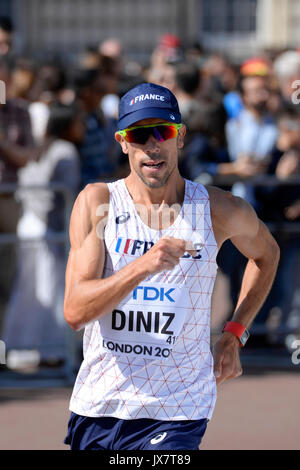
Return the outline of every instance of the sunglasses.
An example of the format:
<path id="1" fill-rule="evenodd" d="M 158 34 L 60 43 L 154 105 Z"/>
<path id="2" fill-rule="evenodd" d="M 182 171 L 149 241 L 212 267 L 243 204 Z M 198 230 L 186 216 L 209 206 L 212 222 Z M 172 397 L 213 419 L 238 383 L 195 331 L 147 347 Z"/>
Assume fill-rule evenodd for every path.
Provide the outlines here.
<path id="1" fill-rule="evenodd" d="M 178 135 L 178 131 L 184 124 L 162 123 L 158 124 L 154 124 L 143 126 L 138 126 L 118 131 L 118 135 L 119 134 L 124 137 L 127 142 L 131 143 L 142 144 L 146 143 L 150 136 L 154 136 L 157 141 L 162 142 L 173 138 Z"/>

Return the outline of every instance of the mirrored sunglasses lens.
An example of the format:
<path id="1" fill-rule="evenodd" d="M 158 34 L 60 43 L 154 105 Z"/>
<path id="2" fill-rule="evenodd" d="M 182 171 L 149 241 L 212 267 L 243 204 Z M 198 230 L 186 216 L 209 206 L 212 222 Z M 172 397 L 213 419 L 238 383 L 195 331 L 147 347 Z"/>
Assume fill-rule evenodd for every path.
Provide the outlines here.
<path id="1" fill-rule="evenodd" d="M 126 140 L 130 143 L 135 143 L 142 144 L 146 143 L 149 137 L 152 133 L 152 128 L 138 128 L 140 129 L 127 130 L 126 136 Z"/>
<path id="2" fill-rule="evenodd" d="M 146 143 L 150 135 L 152 135 L 160 142 L 173 138 L 177 136 L 177 131 L 176 127 L 171 125 L 169 126 L 161 126 L 157 126 L 140 128 L 130 130 L 127 130 L 126 135 L 126 139 L 129 143 L 133 143 L 144 144 Z"/>
<path id="3" fill-rule="evenodd" d="M 177 130 L 175 126 L 169 125 L 171 126 L 158 126 L 154 128 L 157 132 L 161 139 L 161 140 L 158 137 L 157 140 L 163 141 L 173 138 L 177 136 Z"/>

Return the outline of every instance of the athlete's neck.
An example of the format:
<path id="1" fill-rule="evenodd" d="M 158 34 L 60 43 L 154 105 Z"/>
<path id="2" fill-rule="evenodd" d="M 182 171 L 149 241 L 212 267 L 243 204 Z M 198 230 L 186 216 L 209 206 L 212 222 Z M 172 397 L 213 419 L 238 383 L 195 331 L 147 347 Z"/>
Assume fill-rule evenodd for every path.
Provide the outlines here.
<path id="1" fill-rule="evenodd" d="M 184 199 L 185 189 L 185 181 L 177 170 L 173 175 L 172 173 L 164 186 L 157 188 L 150 188 L 136 175 L 131 172 L 129 176 L 125 180 L 127 188 L 135 204 L 142 204 L 148 207 L 154 204 L 162 205 L 166 204 L 170 206 L 174 204 L 182 204 Z"/>

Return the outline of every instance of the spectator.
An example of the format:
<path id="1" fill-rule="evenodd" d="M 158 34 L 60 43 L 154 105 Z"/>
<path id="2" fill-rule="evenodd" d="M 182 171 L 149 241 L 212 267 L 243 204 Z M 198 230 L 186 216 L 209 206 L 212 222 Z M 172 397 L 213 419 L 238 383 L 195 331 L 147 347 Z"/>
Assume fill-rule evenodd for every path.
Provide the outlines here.
<path id="1" fill-rule="evenodd" d="M 225 108 L 227 113 L 228 119 L 237 118 L 243 108 L 243 104 L 242 99 L 238 85 L 240 80 L 240 76 L 238 67 L 233 65 L 228 62 L 225 64 L 223 72 L 221 78 L 221 88 L 224 93 L 223 102 Z"/>
<path id="2" fill-rule="evenodd" d="M 94 69 L 99 67 L 100 65 L 100 55 L 96 46 L 95 46 L 89 45 L 91 46 L 87 46 L 84 52 L 80 58 L 80 66 L 84 69 Z"/>
<path id="3" fill-rule="evenodd" d="M 47 125 L 49 116 L 49 106 L 52 103 L 57 101 L 64 102 L 64 96 L 66 85 L 66 74 L 58 62 L 45 62 L 38 68 L 35 79 L 30 92 L 29 99 L 32 101 L 28 108 L 31 120 L 33 134 L 36 144 L 40 144 L 43 140 Z M 70 102 L 75 98 L 73 93 L 69 101 Z"/>
<path id="4" fill-rule="evenodd" d="M 267 222 L 276 222 L 278 225 L 276 237 L 281 249 L 281 258 L 277 275 L 274 284 L 267 300 L 253 324 L 258 325 L 267 322 L 271 312 L 277 311 L 277 325 L 283 327 L 281 332 L 277 333 L 273 339 L 279 344 L 284 345 L 285 338 L 288 332 L 289 319 L 295 286 L 294 279 L 298 278 L 295 272 L 295 260 L 299 251 L 299 244 L 300 238 L 298 232 L 284 233 L 280 227 L 281 223 L 300 219 L 300 185 L 282 185 L 269 188 L 261 188 L 257 193 L 257 197 L 260 197 L 262 210 L 260 216 Z M 283 182 L 295 176 L 300 176 L 300 115 L 294 106 L 289 105 L 282 113 L 279 120 L 279 133 L 276 146 L 272 154 L 272 160 L 269 171 L 274 174 Z"/>
<path id="5" fill-rule="evenodd" d="M 113 57 L 105 56 L 100 57 L 102 72 L 102 78 L 104 90 L 104 95 L 100 102 L 100 105 L 106 119 L 112 119 L 117 121 L 119 100 L 119 86 L 121 78 L 120 73 L 119 64 L 119 60 Z"/>
<path id="6" fill-rule="evenodd" d="M 12 47 L 13 25 L 11 19 L 8 17 L 1 16 L 0 19 L 0 56 L 5 56 L 9 54 L 11 52 L 12 48 Z"/>
<path id="7" fill-rule="evenodd" d="M 61 360 L 65 359 L 63 306 L 65 258 L 64 244 L 55 242 L 50 236 L 65 229 L 65 208 L 62 196 L 43 189 L 19 190 L 23 208 L 23 214 L 18 225 L 18 234 L 21 240 L 18 256 L 18 273 L 6 317 L 3 336 L 9 351 L 7 364 L 16 367 L 22 362 L 23 350 L 36 349 L 40 351 L 42 361 Z M 80 175 L 79 155 L 75 145 L 81 142 L 84 134 L 84 125 L 77 107 L 59 104 L 51 105 L 46 134 L 41 147 L 39 160 L 28 164 L 20 173 L 21 185 L 46 186 L 51 183 L 62 183 L 75 197 L 79 191 Z M 28 239 L 36 239 L 31 243 Z"/>
<path id="8" fill-rule="evenodd" d="M 37 157 L 34 148 L 29 115 L 24 103 L 14 99 L 7 98 L 5 104 L 0 104 L 0 183 L 18 183 L 18 170 L 26 166 L 28 162 Z M 0 244 L 0 255 L 1 259 L 0 276 L 0 331 L 4 316 L 7 302 L 8 302 L 15 269 L 15 246 L 12 244 Z M 15 197 L 14 193 L 4 191 L 0 193 L 0 234 L 15 234 L 20 212 L 19 204 Z M 0 80 L 4 81 L 6 85 L 6 90 L 10 87 L 11 71 L 7 58 L 2 57 L 0 60 Z"/>
<path id="9" fill-rule="evenodd" d="M 200 69 L 202 68 L 204 61 L 204 51 L 203 47 L 199 42 L 195 41 L 191 43 L 185 48 L 184 56 L 186 60 L 193 63 Z"/>
<path id="10" fill-rule="evenodd" d="M 189 120 L 189 134 L 186 139 L 186 143 L 184 149 L 184 156 L 181 169 L 182 173 L 188 178 L 200 180 L 205 183 L 211 182 L 222 170 L 222 165 L 229 162 L 229 158 L 226 146 L 225 128 L 227 115 L 223 105 L 219 102 L 201 100 L 197 102 L 198 109 Z"/>
<path id="11" fill-rule="evenodd" d="M 91 182 L 94 182 L 102 178 L 108 178 L 113 176 L 116 169 L 115 156 L 114 152 L 117 147 L 114 142 L 114 133 L 116 130 L 116 122 L 113 120 L 106 120 L 100 108 L 100 103 L 106 91 L 102 73 L 98 69 L 86 70 L 81 69 L 75 73 L 74 81 L 75 91 L 81 105 L 82 109 L 86 114 L 86 121 L 85 119 L 86 131 L 85 136 L 83 141 L 79 148 L 81 160 L 82 187 Z"/>
<path id="12" fill-rule="evenodd" d="M 173 64 L 177 63 L 183 59 L 183 55 L 181 47 L 181 43 L 180 39 L 176 35 L 167 33 L 162 35 L 159 39 L 158 45 L 154 50 L 151 56 L 151 69 L 159 69 L 167 64 L 173 63 Z"/>
<path id="13" fill-rule="evenodd" d="M 280 93 L 281 91 L 282 103 L 283 107 L 286 105 L 290 105 L 293 101 L 293 95 L 295 94 L 296 90 L 294 83 L 300 78 L 300 52 L 298 51 L 289 50 L 279 55 L 274 62 L 274 71 L 279 83 Z M 299 83 L 298 86 L 299 89 Z"/>
<path id="14" fill-rule="evenodd" d="M 244 181 L 235 183 L 232 187 L 233 194 L 246 198 L 258 212 L 260 202 L 257 197 L 257 189 L 250 183 L 246 183 L 247 179 L 266 172 L 270 161 L 270 156 L 277 138 L 277 127 L 273 117 L 268 114 L 267 107 L 269 95 L 268 82 L 268 77 L 256 75 L 242 77 L 241 84 L 242 97 L 244 107 L 237 118 L 229 120 L 226 125 L 226 133 L 229 157 L 231 161 L 220 164 L 218 168 L 220 174 L 233 176 Z M 229 280 L 232 302 L 236 301 L 238 294 L 243 270 L 245 266 L 245 259 L 231 243 L 227 243 L 226 250 L 224 249 L 220 256 L 220 263 Z M 252 337 L 250 344 L 255 342 Z"/>
<path id="15" fill-rule="evenodd" d="M 151 83 L 154 83 L 158 85 L 163 86 L 169 89 L 173 94 L 177 95 L 176 73 L 176 69 L 174 64 L 162 64 L 158 67 L 153 67 L 148 70 L 146 74 L 146 80 Z"/>
<path id="16" fill-rule="evenodd" d="M 205 57 L 205 59 L 201 69 L 202 73 L 202 94 L 205 96 L 214 96 L 214 98 L 219 100 L 222 99 L 224 93 L 222 85 L 221 80 L 226 68 L 228 61 L 223 55 L 217 52 L 214 52 Z"/>
<path id="17" fill-rule="evenodd" d="M 35 76 L 35 66 L 33 62 L 25 57 L 22 57 L 17 59 L 12 72 L 12 76 L 10 90 L 10 97 L 15 98 L 23 99 L 28 102 L 30 99 L 30 94 L 31 88 L 34 82 Z"/>
<path id="18" fill-rule="evenodd" d="M 197 66 L 190 62 L 182 62 L 177 65 L 175 69 L 176 95 L 181 113 L 182 119 L 187 125 L 189 129 L 190 120 L 193 116 L 200 109 L 200 105 L 197 93 L 199 92 L 200 82 L 200 72 Z"/>
<path id="19" fill-rule="evenodd" d="M 268 171 L 271 174 L 276 175 L 281 182 L 293 176 L 300 174 L 300 115 L 297 111 L 295 106 L 290 105 L 283 110 L 278 121 L 278 137 L 275 148 L 273 149 L 271 161 Z M 298 185 L 284 185 L 282 184 L 273 188 L 262 188 L 257 191 L 257 196 L 260 200 L 261 204 L 260 216 L 268 222 L 281 222 L 297 218 L 297 211 L 292 207 L 295 203 L 295 209 L 297 206 L 297 199 L 300 198 L 300 194 Z"/>
<path id="20" fill-rule="evenodd" d="M 100 55 L 100 57 L 105 58 L 109 58 L 113 60 L 115 64 L 115 74 L 120 75 L 122 70 L 123 50 L 121 42 L 117 39 L 113 38 L 110 38 L 105 40 L 99 44 L 98 51 Z"/>
<path id="21" fill-rule="evenodd" d="M 258 76 L 249 76 L 242 79 L 241 85 L 244 108 L 236 119 L 229 120 L 226 129 L 229 153 L 232 161 L 243 158 L 254 165 L 254 173 L 259 173 L 263 171 L 265 162 L 267 162 L 276 141 L 277 133 L 277 129 L 274 119 L 267 112 L 267 103 L 269 94 L 267 78 Z"/>
<path id="22" fill-rule="evenodd" d="M 104 70 L 108 71 L 107 65 L 111 69 L 110 73 L 112 80 L 110 80 L 110 87 L 112 81 L 113 89 L 116 90 L 116 78 L 117 80 L 117 94 L 119 98 L 134 86 L 145 81 L 142 72 L 142 65 L 137 61 L 125 55 L 121 40 L 114 38 L 108 38 L 99 44 L 98 51 L 100 55 L 100 67 L 104 67 Z M 107 100 L 105 96 L 103 100 Z M 106 107 L 105 103 L 104 107 Z"/>

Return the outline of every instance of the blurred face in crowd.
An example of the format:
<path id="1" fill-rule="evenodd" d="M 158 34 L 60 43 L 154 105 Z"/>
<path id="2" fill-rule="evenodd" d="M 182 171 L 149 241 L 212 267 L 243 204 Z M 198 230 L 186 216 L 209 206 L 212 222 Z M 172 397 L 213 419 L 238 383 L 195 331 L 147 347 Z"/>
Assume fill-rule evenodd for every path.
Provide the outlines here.
<path id="1" fill-rule="evenodd" d="M 224 90 L 228 92 L 236 89 L 238 82 L 238 74 L 234 67 L 229 64 L 226 64 L 223 71 L 222 75 L 220 77 L 222 85 Z"/>
<path id="2" fill-rule="evenodd" d="M 246 108 L 254 111 L 259 114 L 261 114 L 265 112 L 267 108 L 267 104 L 269 97 L 269 89 L 267 79 L 263 77 L 254 76 L 244 78 L 242 83 L 243 95 L 243 100 Z"/>
<path id="3" fill-rule="evenodd" d="M 173 172 L 176 171 L 178 164 L 178 150 L 182 148 L 185 132 L 185 125 L 179 131 L 178 136 L 162 142 L 160 142 L 151 135 L 145 144 L 128 143 L 123 137 L 116 133 L 116 139 L 120 144 L 124 153 L 128 154 L 131 171 L 135 172 L 144 183 L 150 188 L 160 188 L 164 186 Z M 154 124 L 165 123 L 163 119 L 149 118 L 135 123 L 131 127 Z M 158 168 L 151 167 L 152 163 L 159 164 Z"/>
<path id="4" fill-rule="evenodd" d="M 150 70 L 150 73 L 147 80 L 158 85 L 163 86 L 169 89 L 172 93 L 176 94 L 176 88 L 177 90 L 176 81 L 176 71 L 174 66 L 169 64 L 165 64 L 167 65 L 160 66 L 159 68 L 154 68 Z"/>
<path id="5" fill-rule="evenodd" d="M 300 115 L 298 118 L 294 117 L 285 116 L 280 119 L 279 124 L 279 134 L 277 142 L 277 146 L 280 150 L 285 151 L 292 149 L 300 149 Z"/>
<path id="6" fill-rule="evenodd" d="M 102 74 L 99 73 L 99 75 L 95 81 L 88 87 L 85 88 L 83 92 L 82 97 L 84 99 L 85 105 L 87 111 L 91 111 L 97 108 L 98 107 L 101 100 L 106 92 L 105 87 L 105 85 Z"/>
<path id="7" fill-rule="evenodd" d="M 15 69 L 12 74 L 11 86 L 13 94 L 15 98 L 26 98 L 29 91 L 34 81 L 35 76 L 33 70 L 28 69 L 20 67 Z"/>
<path id="8" fill-rule="evenodd" d="M 10 97 L 10 93 L 11 77 L 11 73 L 9 69 L 6 65 L 7 64 L 0 63 L 0 81 L 4 82 L 6 91 L 6 98 Z M 0 107 L 3 106 L 0 102 Z"/>
<path id="9" fill-rule="evenodd" d="M 12 35 L 11 33 L 0 28 L 0 56 L 3 55 L 3 56 L 9 53 L 12 47 Z"/>
<path id="10" fill-rule="evenodd" d="M 77 114 L 72 123 L 68 132 L 69 134 L 69 140 L 74 143 L 76 144 L 80 144 L 83 140 L 85 133 L 85 127 L 83 119 L 83 115 L 80 113 Z"/>

